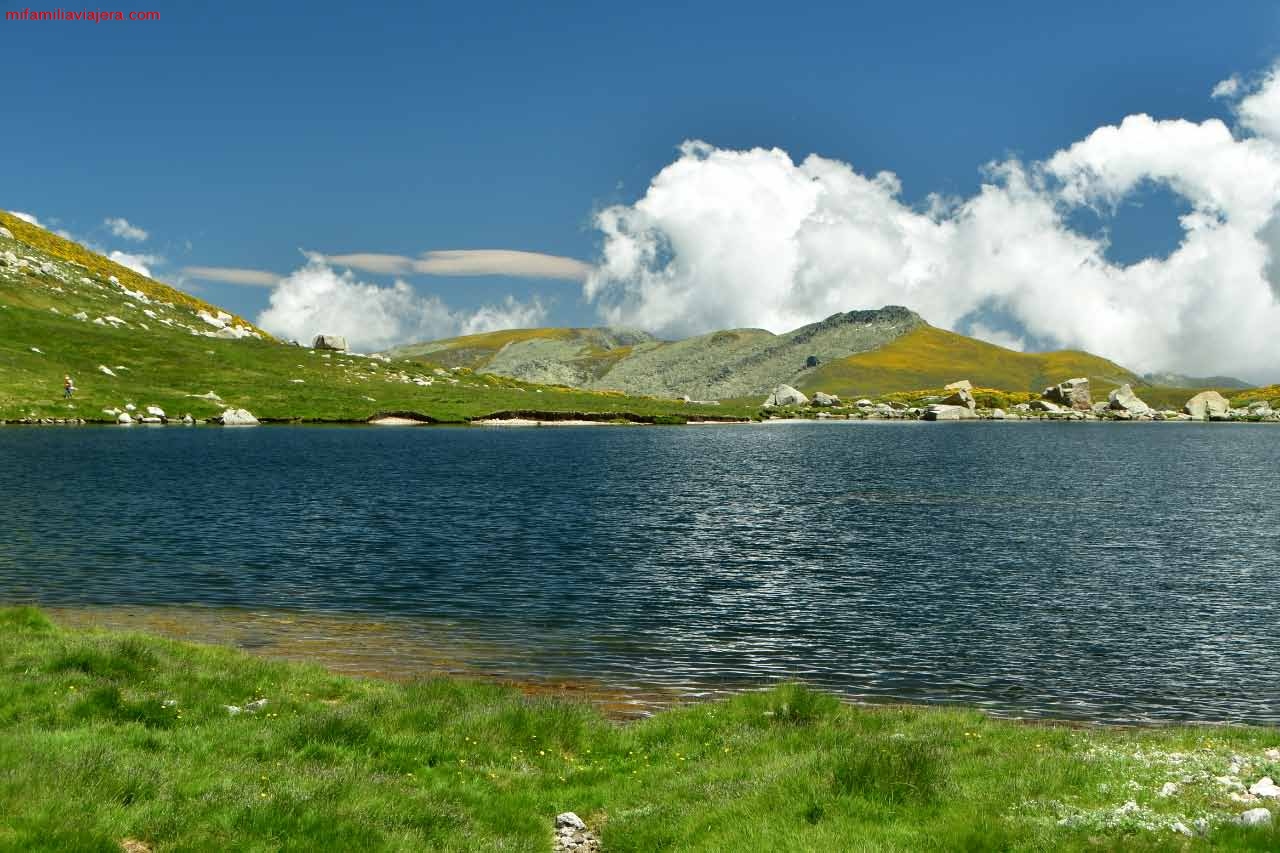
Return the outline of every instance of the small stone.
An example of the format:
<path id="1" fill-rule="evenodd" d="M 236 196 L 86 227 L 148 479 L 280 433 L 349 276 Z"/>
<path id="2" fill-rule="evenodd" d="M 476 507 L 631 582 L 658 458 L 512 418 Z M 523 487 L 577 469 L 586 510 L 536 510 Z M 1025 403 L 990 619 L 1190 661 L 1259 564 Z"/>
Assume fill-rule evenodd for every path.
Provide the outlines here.
<path id="1" fill-rule="evenodd" d="M 230 716 L 234 716 L 238 715 L 242 713 L 242 709 L 238 706 L 232 705 L 223 706 Z"/>
<path id="2" fill-rule="evenodd" d="M 586 825 L 574 812 L 565 812 L 556 816 L 555 821 L 557 828 L 569 828 L 573 830 L 586 830 Z"/>
<path id="3" fill-rule="evenodd" d="M 1175 782 L 1166 782 L 1161 788 L 1159 792 L 1159 797 L 1170 797 L 1175 795 L 1178 793 L 1179 787 Z"/>
<path id="4" fill-rule="evenodd" d="M 1174 823 L 1171 828 L 1173 831 L 1188 837 L 1194 837 L 1195 834 L 1192 829 L 1186 826 L 1186 825 L 1179 821 Z"/>
<path id="5" fill-rule="evenodd" d="M 268 700 L 264 698 L 260 698 L 246 704 L 243 710 L 248 713 L 254 713 L 265 708 L 268 704 Z"/>

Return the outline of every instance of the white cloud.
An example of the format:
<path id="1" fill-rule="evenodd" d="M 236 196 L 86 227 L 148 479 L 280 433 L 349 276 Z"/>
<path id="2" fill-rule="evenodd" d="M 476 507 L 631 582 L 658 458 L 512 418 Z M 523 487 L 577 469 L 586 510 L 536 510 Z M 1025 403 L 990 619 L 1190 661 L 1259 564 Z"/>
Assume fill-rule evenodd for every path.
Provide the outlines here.
<path id="1" fill-rule="evenodd" d="M 860 175 L 848 164 L 814 155 L 797 164 L 781 149 L 722 150 L 700 142 L 688 142 L 634 204 L 609 207 L 595 217 L 603 238 L 601 258 L 584 286 L 605 320 L 676 336 L 735 326 L 761 326 L 780 332 L 852 308 L 907 304 L 932 322 L 1006 344 L 1035 343 L 1092 350 L 1133 368 L 1280 379 L 1280 358 L 1273 343 L 1280 313 L 1272 287 L 1280 294 L 1280 263 L 1272 263 L 1280 236 L 1280 80 L 1274 70 L 1253 87 L 1237 89 L 1240 136 L 1218 120 L 1198 122 L 1130 116 L 1034 164 L 1011 160 L 989 165 L 981 191 L 966 199 L 933 199 L 923 211 L 903 203 L 896 175 Z M 1167 256 L 1122 265 L 1106 259 L 1106 237 L 1073 231 L 1068 217 L 1083 206 L 1108 216 L 1138 188 L 1162 186 L 1183 198 L 1192 211 L 1179 219 L 1182 243 Z M 1008 318 L 1017 330 L 997 329 L 978 321 L 986 311 Z"/>
<path id="2" fill-rule="evenodd" d="M 525 251 L 498 249 L 494 250 L 445 250 L 426 252 L 416 258 L 401 255 L 372 253 L 356 253 L 322 256 L 331 264 L 379 274 L 396 275 L 418 274 L 442 276 L 502 276 L 579 281 L 584 280 L 592 268 L 588 264 L 572 258 Z"/>
<path id="3" fill-rule="evenodd" d="M 153 255 L 128 253 L 117 250 L 112 250 L 107 255 L 108 259 L 141 275 L 148 277 L 152 277 L 151 267 L 164 262 L 162 257 Z"/>
<path id="4" fill-rule="evenodd" d="M 130 223 L 127 219 L 117 217 L 104 219 L 104 223 L 115 236 L 137 242 L 147 241 L 149 235 L 147 231 Z"/>
<path id="5" fill-rule="evenodd" d="M 260 270 L 240 268 L 193 266 L 188 266 L 180 270 L 183 276 L 199 280 L 212 281 L 249 286 L 272 287 L 282 278 L 274 273 Z"/>
<path id="6" fill-rule="evenodd" d="M 258 325 L 280 337 L 308 342 L 319 333 L 344 335 L 355 349 L 380 350 L 397 344 L 541 323 L 547 311 L 539 301 L 522 303 L 509 296 L 500 305 L 483 307 L 473 313 L 452 310 L 436 296 L 423 296 L 402 280 L 387 287 L 360 281 L 349 271 L 337 272 L 320 258 L 312 256 L 306 265 L 281 280 L 271 294 L 269 307 L 258 316 Z"/>
<path id="7" fill-rule="evenodd" d="M 29 224 L 39 227 L 44 227 L 35 215 L 18 211 L 8 211 L 15 217 Z"/>
<path id="8" fill-rule="evenodd" d="M 1221 81 L 1215 85 L 1211 93 L 1211 97 L 1216 98 L 1224 98 L 1228 99 L 1236 97 L 1240 90 L 1242 85 L 1239 75 L 1233 75 L 1228 78 Z"/>

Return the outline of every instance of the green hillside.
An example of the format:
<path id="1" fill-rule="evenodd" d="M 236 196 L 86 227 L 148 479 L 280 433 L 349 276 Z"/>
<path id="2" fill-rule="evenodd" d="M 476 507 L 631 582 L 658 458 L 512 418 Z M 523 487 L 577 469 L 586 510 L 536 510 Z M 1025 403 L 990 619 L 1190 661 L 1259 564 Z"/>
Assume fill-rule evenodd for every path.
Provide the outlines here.
<path id="1" fill-rule="evenodd" d="M 1106 359 L 1079 351 L 1061 351 L 1045 353 L 1022 353 L 930 326 L 922 326 L 874 351 L 860 353 L 820 366 L 807 377 L 800 387 L 806 391 L 824 391 L 846 397 L 861 396 L 872 397 L 905 390 L 938 388 L 960 379 L 969 379 L 975 386 L 1012 391 L 1039 392 L 1049 385 L 1074 377 L 1086 376 L 1091 379 L 1096 394 L 1124 383 L 1139 384 L 1141 380 L 1135 374 Z"/>
<path id="2" fill-rule="evenodd" d="M 319 352 L 278 342 L 248 322 L 199 299 L 128 270 L 76 244 L 1 212 L 0 223 L 15 239 L 0 238 L 0 420 L 59 419 L 113 422 L 112 410 L 158 406 L 171 418 L 190 413 L 196 420 L 216 416 L 229 407 L 241 407 L 266 420 L 363 421 L 381 413 L 403 412 L 442 422 L 459 422 L 499 412 L 619 414 L 645 419 L 747 415 L 752 410 L 693 406 L 675 401 L 533 385 L 498 376 L 478 376 L 465 369 L 449 370 L 436 364 Z M 63 400 L 63 376 L 70 373 L 78 389 L 72 400 Z"/>

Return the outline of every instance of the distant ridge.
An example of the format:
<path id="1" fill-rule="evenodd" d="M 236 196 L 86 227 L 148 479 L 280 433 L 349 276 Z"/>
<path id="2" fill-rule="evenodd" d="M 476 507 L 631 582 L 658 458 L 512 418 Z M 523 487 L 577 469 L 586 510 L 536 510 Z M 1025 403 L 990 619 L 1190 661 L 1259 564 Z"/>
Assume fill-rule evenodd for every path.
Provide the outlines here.
<path id="1" fill-rule="evenodd" d="M 689 396 L 695 399 L 761 398 L 782 382 L 807 391 L 824 391 L 844 396 L 866 396 L 913 389 L 937 388 L 961 378 L 980 386 L 1016 391 L 1034 391 L 1076 376 L 1089 376 L 1100 390 L 1123 384 L 1144 385 L 1140 376 L 1104 358 L 1077 351 L 1023 353 L 936 328 L 904 306 L 886 306 L 880 309 L 842 312 L 778 336 L 763 329 L 730 329 L 676 341 L 661 341 L 641 331 L 609 328 L 551 328 L 502 331 L 400 347 L 390 352 L 395 357 L 427 357 L 431 360 L 531 381 L 659 396 Z"/>

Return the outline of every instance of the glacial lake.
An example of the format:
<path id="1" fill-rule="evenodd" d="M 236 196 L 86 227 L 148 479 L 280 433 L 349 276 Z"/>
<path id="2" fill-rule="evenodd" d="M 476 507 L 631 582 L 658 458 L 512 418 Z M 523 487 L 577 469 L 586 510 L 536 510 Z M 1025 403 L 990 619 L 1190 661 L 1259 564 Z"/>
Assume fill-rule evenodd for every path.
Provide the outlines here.
<path id="1" fill-rule="evenodd" d="M 140 614 L 176 625 L 234 626 L 229 640 L 249 648 L 289 645 L 295 656 L 356 660 L 356 670 L 477 672 L 516 680 L 585 682 L 639 695 L 697 697 L 798 679 L 860 700 L 972 704 L 1002 715 L 1121 722 L 1203 721 L 1280 723 L 1280 427 L 1238 424 L 802 422 L 736 426 L 481 428 L 0 428 L 0 602 L 34 602 L 74 620 L 112 624 L 112 614 Z"/>

